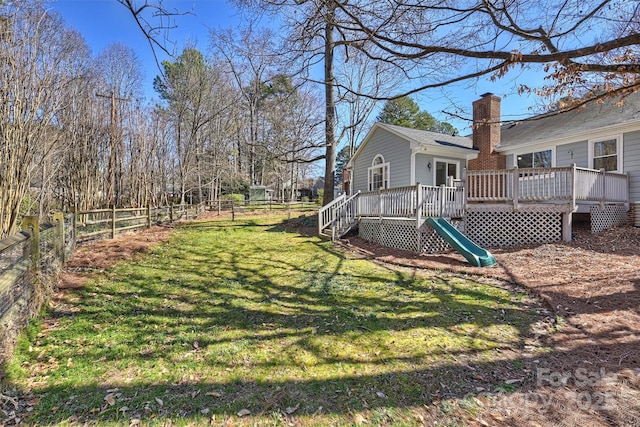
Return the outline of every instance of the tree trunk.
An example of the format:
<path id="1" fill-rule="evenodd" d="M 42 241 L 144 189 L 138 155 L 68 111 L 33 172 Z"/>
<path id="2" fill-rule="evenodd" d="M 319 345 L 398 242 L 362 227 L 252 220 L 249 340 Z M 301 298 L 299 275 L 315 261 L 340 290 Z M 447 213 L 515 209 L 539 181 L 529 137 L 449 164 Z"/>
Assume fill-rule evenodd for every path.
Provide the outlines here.
<path id="1" fill-rule="evenodd" d="M 334 85 L 334 65 L 333 61 L 334 39 L 334 28 L 335 6 L 332 0 L 327 0 L 327 13 L 325 29 L 325 55 L 324 62 L 325 79 L 324 83 L 325 87 L 326 118 L 325 125 L 326 150 L 325 167 L 325 175 L 323 205 L 330 203 L 334 198 L 335 168 L 336 159 L 335 138 L 335 108 Z"/>

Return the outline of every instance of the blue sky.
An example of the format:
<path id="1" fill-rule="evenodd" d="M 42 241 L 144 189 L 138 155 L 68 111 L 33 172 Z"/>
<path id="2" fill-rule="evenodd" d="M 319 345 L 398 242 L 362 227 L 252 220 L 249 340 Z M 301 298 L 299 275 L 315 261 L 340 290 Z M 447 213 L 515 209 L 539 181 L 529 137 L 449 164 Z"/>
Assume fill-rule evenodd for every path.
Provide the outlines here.
<path id="1" fill-rule="evenodd" d="M 129 11 L 115 0 L 56 0 L 50 3 L 50 8 L 58 12 L 69 26 L 76 29 L 85 39 L 96 56 L 108 45 L 115 42 L 123 43 L 133 48 L 145 67 L 145 93 L 148 98 L 156 97 L 152 87 L 153 78 L 160 73 L 148 42 L 136 25 Z M 463 134 L 470 133 L 469 123 L 445 116 L 441 110 L 453 111 L 452 102 L 470 112 L 471 102 L 488 91 L 504 97 L 502 103 L 503 118 L 522 118 L 532 114 L 527 108 L 534 102 L 532 97 L 518 96 L 512 79 L 505 78 L 495 82 L 481 81 L 475 82 L 471 85 L 432 90 L 412 96 L 424 110 L 428 111 L 441 120 L 448 121 L 458 128 Z M 189 15 L 175 17 L 176 28 L 171 30 L 168 36 L 175 45 L 178 55 L 186 43 L 194 43 L 203 53 L 207 50 L 209 29 L 216 29 L 232 27 L 239 24 L 240 18 L 236 9 L 224 0 L 165 0 L 165 6 L 183 11 L 192 11 Z M 540 82 L 540 74 L 529 72 L 519 77 L 519 81 L 534 85 Z M 165 59 L 162 55 L 159 60 Z"/>
<path id="2" fill-rule="evenodd" d="M 148 97 L 155 96 L 152 87 L 153 79 L 159 72 L 151 49 L 147 40 L 137 26 L 129 11 L 115 0 L 55 0 L 50 3 L 50 8 L 60 14 L 68 26 L 78 31 L 85 39 L 96 56 L 112 43 L 122 43 L 134 49 L 145 68 L 145 92 Z M 200 50 L 206 52 L 209 29 L 226 28 L 238 23 L 237 11 L 223 0 L 169 0 L 164 3 L 169 8 L 175 8 L 181 11 L 188 11 L 192 13 L 174 18 L 176 27 L 167 34 L 170 40 L 175 45 L 177 55 L 187 43 L 195 43 Z M 161 51 L 157 50 L 160 61 L 167 58 Z"/>

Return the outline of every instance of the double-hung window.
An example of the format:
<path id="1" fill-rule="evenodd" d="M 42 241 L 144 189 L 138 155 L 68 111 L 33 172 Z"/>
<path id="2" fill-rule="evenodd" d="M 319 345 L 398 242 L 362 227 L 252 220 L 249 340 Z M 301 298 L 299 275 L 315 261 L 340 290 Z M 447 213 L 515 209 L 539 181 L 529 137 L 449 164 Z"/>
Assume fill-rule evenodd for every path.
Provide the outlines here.
<path id="1" fill-rule="evenodd" d="M 598 170 L 603 169 L 607 171 L 622 171 L 621 137 L 616 137 L 589 141 L 589 149 L 591 168 Z"/>

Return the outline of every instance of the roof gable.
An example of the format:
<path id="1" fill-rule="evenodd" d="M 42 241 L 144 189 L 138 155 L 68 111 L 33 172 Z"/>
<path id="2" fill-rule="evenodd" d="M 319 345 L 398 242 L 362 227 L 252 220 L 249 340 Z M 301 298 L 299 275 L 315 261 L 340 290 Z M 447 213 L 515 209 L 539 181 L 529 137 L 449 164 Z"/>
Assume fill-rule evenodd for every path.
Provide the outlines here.
<path id="1" fill-rule="evenodd" d="M 426 146 L 439 147 L 445 149 L 450 148 L 453 156 L 454 151 L 467 150 L 471 153 L 476 151 L 473 147 L 472 138 L 465 136 L 456 136 L 429 131 L 376 122 L 356 151 L 349 163 L 350 166 L 354 159 L 358 157 L 362 150 L 377 131 L 384 130 L 409 143 L 413 146 Z"/>

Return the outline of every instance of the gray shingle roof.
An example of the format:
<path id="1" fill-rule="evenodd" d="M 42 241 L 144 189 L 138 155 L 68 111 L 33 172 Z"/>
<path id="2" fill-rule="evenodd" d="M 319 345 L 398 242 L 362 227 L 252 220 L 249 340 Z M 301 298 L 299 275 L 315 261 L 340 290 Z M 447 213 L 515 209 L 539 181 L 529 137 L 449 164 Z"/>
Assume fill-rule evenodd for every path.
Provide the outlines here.
<path id="1" fill-rule="evenodd" d="M 380 127 L 405 138 L 423 144 L 427 144 L 439 146 L 457 147 L 462 148 L 472 149 L 473 147 L 472 139 L 470 137 L 460 136 L 456 136 L 434 132 L 409 128 L 400 126 L 381 123 L 377 123 Z"/>
<path id="2" fill-rule="evenodd" d="M 574 134 L 586 132 L 612 125 L 620 124 L 632 120 L 640 120 L 640 91 L 625 97 L 623 105 L 615 105 L 619 99 L 607 99 L 603 103 L 591 102 L 583 108 L 568 112 L 549 116 L 541 115 L 532 117 L 530 120 L 506 124 L 501 127 L 501 141 L 497 149 L 508 149 L 521 144 L 548 141 L 568 137 Z"/>

